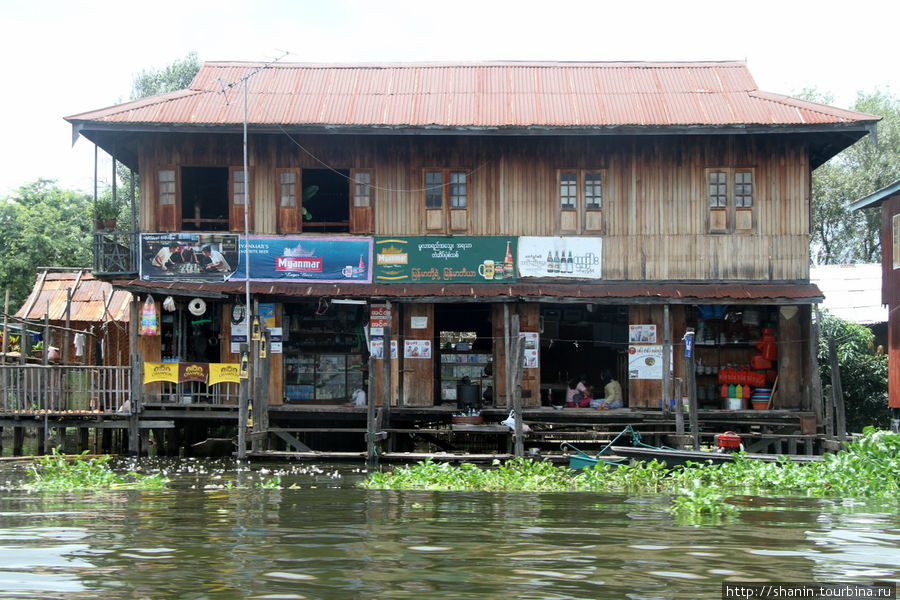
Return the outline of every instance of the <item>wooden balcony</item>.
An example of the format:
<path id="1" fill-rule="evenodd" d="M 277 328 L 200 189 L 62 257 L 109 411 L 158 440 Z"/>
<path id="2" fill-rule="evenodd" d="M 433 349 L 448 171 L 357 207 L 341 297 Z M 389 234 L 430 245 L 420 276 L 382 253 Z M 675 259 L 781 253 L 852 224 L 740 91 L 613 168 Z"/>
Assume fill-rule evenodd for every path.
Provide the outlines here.
<path id="1" fill-rule="evenodd" d="M 98 277 L 111 276 L 137 276 L 139 269 L 139 231 L 111 230 L 98 230 L 93 233 L 93 254 L 94 258 L 93 269 L 94 275 Z"/>

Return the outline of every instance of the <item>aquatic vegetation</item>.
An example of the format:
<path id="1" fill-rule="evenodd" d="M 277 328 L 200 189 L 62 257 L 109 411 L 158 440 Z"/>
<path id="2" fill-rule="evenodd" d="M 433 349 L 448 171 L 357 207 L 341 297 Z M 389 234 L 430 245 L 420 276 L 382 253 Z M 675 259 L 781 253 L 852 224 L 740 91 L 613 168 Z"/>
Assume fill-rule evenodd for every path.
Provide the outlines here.
<path id="1" fill-rule="evenodd" d="M 577 471 L 545 461 L 518 458 L 502 463 L 496 460 L 490 470 L 466 463 L 455 465 L 428 460 L 386 472 L 372 472 L 360 485 L 368 489 L 462 490 L 551 492 L 568 491 L 599 491 L 632 494 L 670 494 L 673 498 L 671 511 L 679 517 L 724 516 L 735 514 L 739 508 L 728 499 L 738 493 L 772 497 L 785 496 L 830 497 L 866 499 L 895 499 L 900 496 L 900 435 L 867 427 L 862 436 L 848 445 L 847 450 L 827 455 L 822 462 L 794 463 L 785 458 L 775 464 L 752 460 L 737 452 L 734 462 L 718 464 L 694 464 L 670 469 L 658 461 L 642 462 L 614 467 L 602 463 Z"/>
<path id="2" fill-rule="evenodd" d="M 51 454 L 42 457 L 28 470 L 31 478 L 30 488 L 40 490 L 124 489 L 153 489 L 164 488 L 169 480 L 161 474 L 142 475 L 131 470 L 123 476 L 116 474 L 109 466 L 110 456 L 104 456 L 87 458 L 87 450 L 78 456 L 70 457 L 59 453 L 57 449 L 53 449 Z"/>

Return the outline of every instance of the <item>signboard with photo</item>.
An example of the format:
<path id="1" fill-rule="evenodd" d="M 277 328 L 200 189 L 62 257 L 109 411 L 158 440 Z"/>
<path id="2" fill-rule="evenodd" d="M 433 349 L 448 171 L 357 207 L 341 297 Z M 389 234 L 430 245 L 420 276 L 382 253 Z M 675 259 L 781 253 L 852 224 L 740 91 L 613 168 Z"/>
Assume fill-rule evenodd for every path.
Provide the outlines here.
<path id="1" fill-rule="evenodd" d="M 148 281 L 222 282 L 232 277 L 240 266 L 239 245 L 240 236 L 236 234 L 206 233 L 162 233 L 158 234 L 140 234 L 140 279 Z"/>
<path id="2" fill-rule="evenodd" d="M 629 379 L 638 379 L 661 380 L 663 377 L 663 345 L 630 345 L 628 349 L 629 359 Z M 670 357 L 669 364 L 672 365 L 672 352 L 670 347 Z"/>
<path id="3" fill-rule="evenodd" d="M 374 271 L 374 281 L 378 283 L 480 283 L 511 282 L 516 280 L 515 257 L 517 250 L 516 238 L 512 236 L 456 236 L 450 237 L 419 236 L 407 237 L 375 238 L 374 245 L 375 262 Z"/>
<path id="4" fill-rule="evenodd" d="M 602 238 L 589 236 L 567 237 L 537 237 L 523 236 L 518 239 L 518 271 L 520 277 L 602 279 Z"/>

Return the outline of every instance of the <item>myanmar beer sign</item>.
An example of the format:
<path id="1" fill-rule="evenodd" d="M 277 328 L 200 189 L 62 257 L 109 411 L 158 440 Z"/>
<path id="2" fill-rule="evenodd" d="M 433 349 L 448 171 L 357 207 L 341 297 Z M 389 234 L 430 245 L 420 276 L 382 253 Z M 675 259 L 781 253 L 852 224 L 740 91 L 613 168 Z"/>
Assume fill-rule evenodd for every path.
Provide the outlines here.
<path id="1" fill-rule="evenodd" d="M 378 283 L 481 283 L 512 282 L 516 280 L 515 257 L 518 249 L 515 236 L 416 236 L 375 238 L 374 253 L 373 280 Z"/>

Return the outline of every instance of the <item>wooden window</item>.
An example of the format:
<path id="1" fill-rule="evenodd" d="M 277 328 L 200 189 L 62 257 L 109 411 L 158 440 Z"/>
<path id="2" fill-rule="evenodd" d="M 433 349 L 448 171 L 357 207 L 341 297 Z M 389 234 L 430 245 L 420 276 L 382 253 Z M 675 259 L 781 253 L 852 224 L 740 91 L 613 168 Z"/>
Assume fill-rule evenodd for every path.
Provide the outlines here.
<path id="1" fill-rule="evenodd" d="M 754 169 L 740 168 L 716 168 L 706 170 L 707 198 L 709 209 L 708 231 L 712 233 L 746 232 L 753 230 L 753 209 L 755 202 Z"/>
<path id="2" fill-rule="evenodd" d="M 429 232 L 436 233 L 460 232 L 468 230 L 469 187 L 470 183 L 469 172 L 464 170 L 438 169 L 424 170 L 425 229 Z"/>
<path id="3" fill-rule="evenodd" d="M 573 171 L 560 172 L 559 179 L 559 184 L 560 210 L 576 210 L 577 204 L 578 191 L 577 178 L 577 172 Z"/>
<path id="4" fill-rule="evenodd" d="M 598 172 L 586 172 L 584 175 L 584 190 L 585 208 L 588 210 L 598 210 L 602 209 L 602 173 Z"/>
<path id="5" fill-rule="evenodd" d="M 229 195 L 230 200 L 229 213 L 229 225 L 231 231 L 243 231 L 245 227 L 245 199 L 249 198 L 249 202 L 247 218 L 249 230 L 253 231 L 254 226 L 253 221 L 252 170 L 248 173 L 241 167 L 230 167 L 229 172 Z"/>
<path id="6" fill-rule="evenodd" d="M 600 233 L 602 229 L 603 183 L 606 174 L 601 170 L 581 170 L 567 169 L 558 171 L 558 199 L 560 212 L 558 226 L 560 233 Z"/>
<path id="7" fill-rule="evenodd" d="M 298 233 L 302 231 L 302 219 L 303 204 L 301 191 L 303 186 L 299 169 L 276 169 L 278 186 L 277 195 L 278 199 L 277 220 L 277 229 L 279 233 Z"/>
<path id="8" fill-rule="evenodd" d="M 158 201 L 160 205 L 176 205 L 176 173 L 175 169 L 161 169 L 158 171 L 159 191 L 159 199 Z"/>
<path id="9" fill-rule="evenodd" d="M 280 194 L 280 207 L 295 207 L 298 205 L 297 201 L 298 175 L 296 171 L 290 170 L 285 170 L 279 172 Z"/>
<path id="10" fill-rule="evenodd" d="M 353 176 L 353 206 L 362 208 L 371 206 L 371 191 L 372 175 L 371 171 L 365 170 L 356 170 Z"/>
<path id="11" fill-rule="evenodd" d="M 157 230 L 162 231 L 176 231 L 180 226 L 179 216 L 178 169 L 171 167 L 157 169 L 157 203 L 156 210 Z"/>
<path id="12" fill-rule="evenodd" d="M 351 197 L 350 204 L 350 233 L 374 233 L 374 171 L 370 169 L 351 169 L 350 174 Z"/>
<path id="13" fill-rule="evenodd" d="M 443 194 L 442 171 L 425 171 L 425 197 L 426 209 L 441 209 L 443 205 Z"/>

